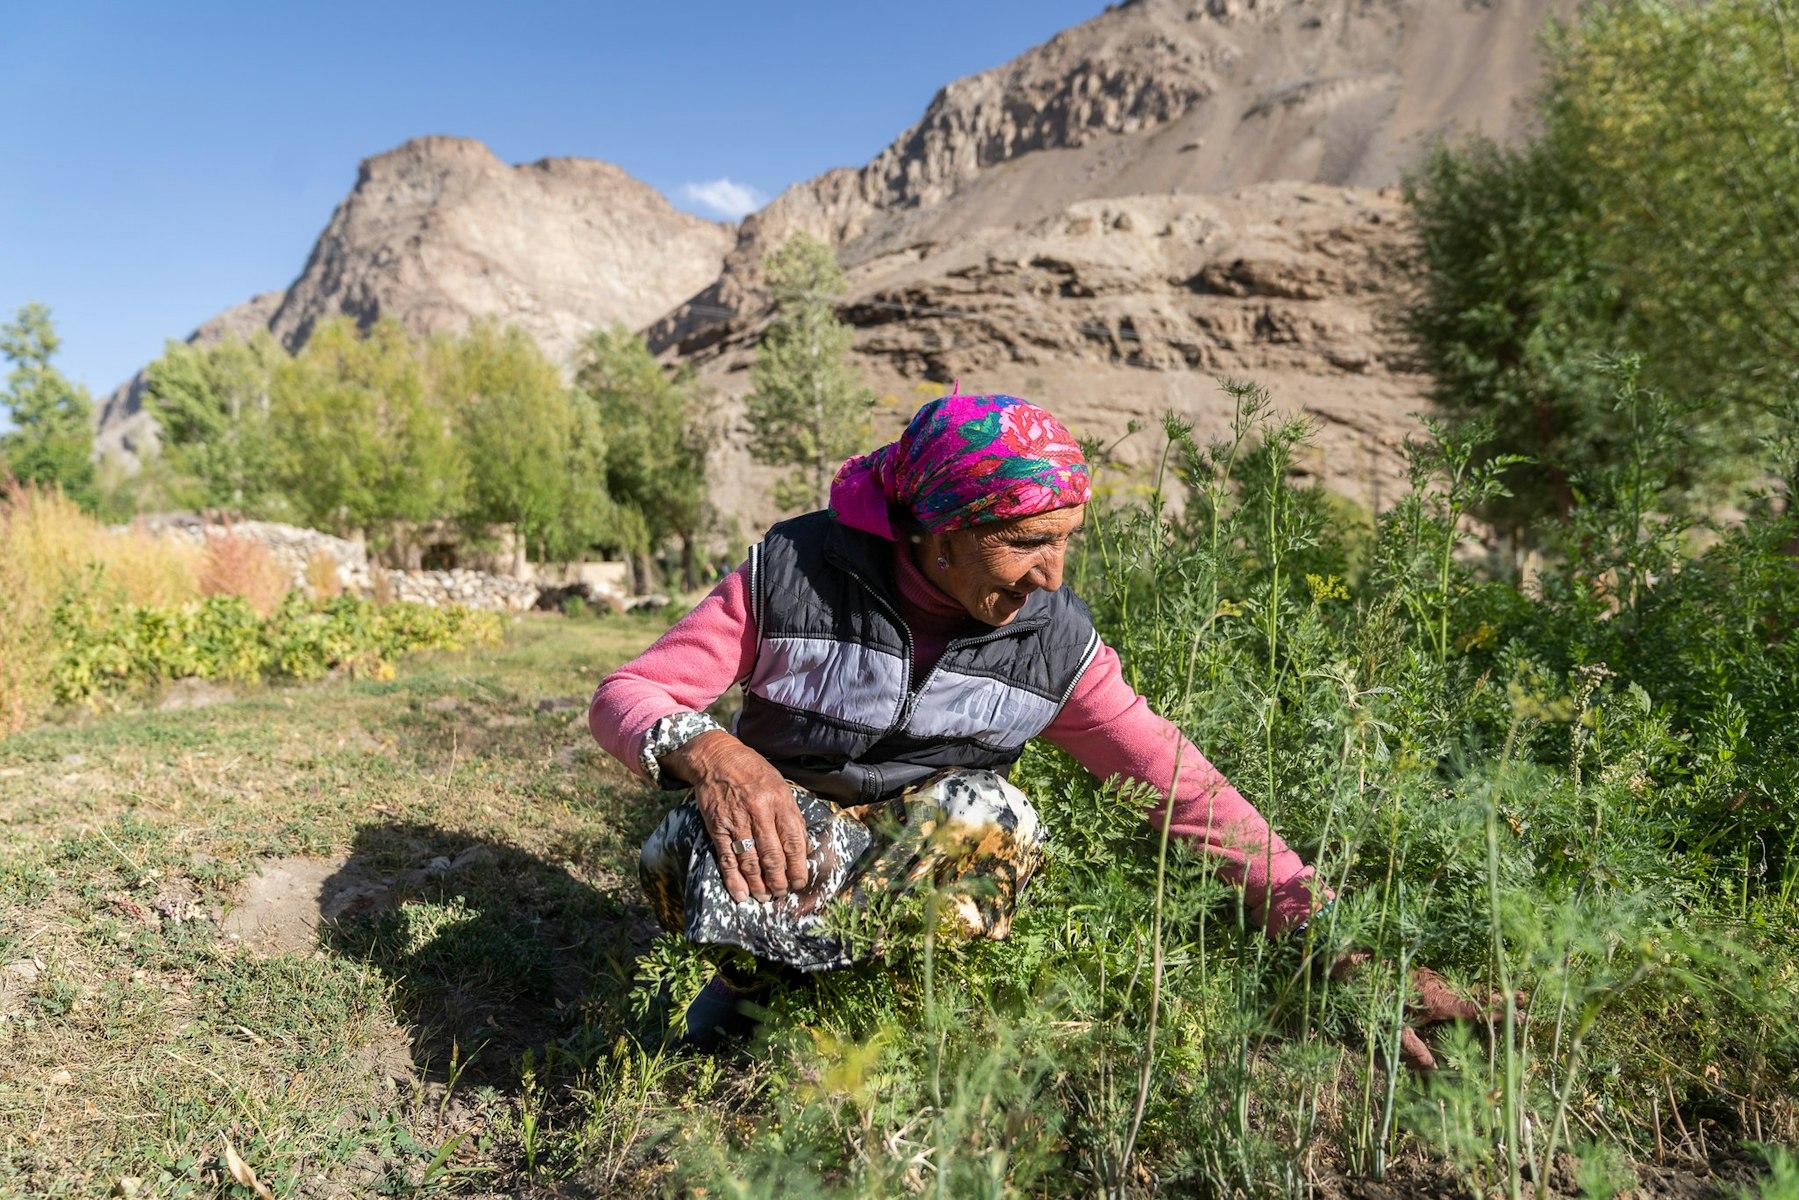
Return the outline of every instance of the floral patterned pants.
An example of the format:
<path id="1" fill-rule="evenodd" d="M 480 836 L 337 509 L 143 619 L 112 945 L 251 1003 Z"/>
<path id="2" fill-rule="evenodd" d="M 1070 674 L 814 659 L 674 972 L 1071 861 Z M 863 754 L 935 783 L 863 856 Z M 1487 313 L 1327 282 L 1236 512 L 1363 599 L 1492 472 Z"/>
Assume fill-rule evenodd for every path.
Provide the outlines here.
<path id="1" fill-rule="evenodd" d="M 794 797 L 807 823 L 811 885 L 779 901 L 734 903 L 726 891 L 702 817 L 692 801 L 672 810 L 642 848 L 639 867 L 643 886 L 659 922 L 697 943 L 742 948 L 765 962 L 813 972 L 847 965 L 884 949 L 893 913 L 909 897 L 937 896 L 936 912 L 969 936 L 1005 938 L 1020 895 L 1040 863 L 1048 837 L 1027 797 L 1003 777 L 991 771 L 953 768 L 935 774 L 888 802 L 841 808 L 795 785 Z"/>

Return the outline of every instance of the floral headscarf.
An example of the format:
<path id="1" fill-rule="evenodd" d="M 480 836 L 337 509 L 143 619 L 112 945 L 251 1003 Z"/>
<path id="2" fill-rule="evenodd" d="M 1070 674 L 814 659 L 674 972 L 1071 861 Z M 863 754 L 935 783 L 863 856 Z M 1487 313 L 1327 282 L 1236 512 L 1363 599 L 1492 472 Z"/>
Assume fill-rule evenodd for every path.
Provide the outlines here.
<path id="1" fill-rule="evenodd" d="M 1077 441 L 1054 416 L 1025 400 L 1009 395 L 966 396 L 953 393 L 923 405 L 897 441 L 845 462 L 834 478 L 830 498 L 832 515 L 848 526 L 897 541 L 889 510 L 896 507 L 908 511 L 925 531 L 950 531 L 970 525 L 1035 514 L 1085 503 L 1090 495 L 1090 474 Z"/>

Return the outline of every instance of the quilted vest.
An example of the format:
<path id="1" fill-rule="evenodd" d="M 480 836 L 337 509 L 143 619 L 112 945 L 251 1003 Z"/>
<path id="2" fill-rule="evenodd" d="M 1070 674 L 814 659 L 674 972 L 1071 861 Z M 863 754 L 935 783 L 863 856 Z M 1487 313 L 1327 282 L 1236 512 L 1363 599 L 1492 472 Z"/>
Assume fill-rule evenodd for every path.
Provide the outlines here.
<path id="1" fill-rule="evenodd" d="M 822 511 L 780 522 L 751 550 L 749 590 L 760 645 L 736 729 L 737 736 L 768 759 L 789 780 L 843 804 L 884 800 L 947 766 L 1008 771 L 1028 741 L 1053 721 L 1101 644 L 1087 607 L 1067 588 L 1034 592 L 1014 620 L 1002 627 L 982 627 L 952 641 L 923 678 L 913 678 L 911 635 L 902 617 L 891 542 L 844 526 Z"/>

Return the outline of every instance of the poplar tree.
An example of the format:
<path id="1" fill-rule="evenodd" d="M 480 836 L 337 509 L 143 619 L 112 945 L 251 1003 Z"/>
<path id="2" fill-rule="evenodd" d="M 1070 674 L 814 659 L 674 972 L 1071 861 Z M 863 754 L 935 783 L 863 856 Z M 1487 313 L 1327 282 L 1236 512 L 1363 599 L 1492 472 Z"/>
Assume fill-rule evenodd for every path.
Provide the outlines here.
<path id="1" fill-rule="evenodd" d="M 305 523 L 343 534 L 364 531 L 377 543 L 386 543 L 396 522 L 425 522 L 462 511 L 467 466 L 457 444 L 454 417 L 429 387 L 420 350 L 394 320 L 381 319 L 363 337 L 346 317 L 320 322 L 301 351 L 277 369 L 272 383 L 271 426 L 277 450 L 276 475 L 281 489 Z"/>
<path id="2" fill-rule="evenodd" d="M 710 440 L 688 369 L 671 374 L 658 363 L 639 336 L 621 326 L 591 332 L 582 346 L 576 376 L 578 390 L 591 400 L 608 435 L 603 485 L 620 507 L 635 515 L 635 524 L 619 526 L 626 533 L 639 588 L 651 587 L 649 558 L 671 539 L 679 542 L 684 586 L 697 584 L 697 545 L 711 515 L 707 499 L 706 466 Z"/>
<path id="3" fill-rule="evenodd" d="M 13 321 L 0 327 L 0 351 L 13 365 L 0 398 L 13 427 L 0 437 L 0 467 L 21 481 L 56 486 L 86 508 L 94 506 L 93 405 L 87 389 L 70 381 L 50 363 L 60 346 L 47 305 L 33 302 L 20 307 Z"/>
<path id="4" fill-rule="evenodd" d="M 836 317 L 833 302 L 845 289 L 845 277 L 830 246 L 800 232 L 764 261 L 767 283 L 775 303 L 775 315 L 760 343 L 746 405 L 752 457 L 766 465 L 792 468 L 777 487 L 776 499 L 788 508 L 827 506 L 831 479 L 843 459 L 866 448 L 874 393 L 858 381 L 848 359 L 853 334 L 849 325 Z"/>
<path id="5" fill-rule="evenodd" d="M 462 521 L 479 531 L 496 524 L 513 526 L 522 546 L 536 561 L 573 560 L 610 532 L 613 524 L 604 476 L 606 454 L 600 424 L 590 402 L 563 385 L 560 372 L 523 330 L 478 320 L 463 337 L 439 339 L 432 347 L 432 391 L 441 397 L 453 417 L 468 470 Z"/>
<path id="6" fill-rule="evenodd" d="M 246 341 L 230 336 L 208 347 L 169 342 L 163 355 L 146 369 L 146 404 L 160 426 L 163 451 L 173 469 L 188 481 L 193 500 L 203 507 L 227 507 L 242 513 L 260 515 L 278 513 L 282 504 L 272 493 L 275 454 L 270 432 L 271 385 L 275 371 L 288 357 L 265 329 Z"/>

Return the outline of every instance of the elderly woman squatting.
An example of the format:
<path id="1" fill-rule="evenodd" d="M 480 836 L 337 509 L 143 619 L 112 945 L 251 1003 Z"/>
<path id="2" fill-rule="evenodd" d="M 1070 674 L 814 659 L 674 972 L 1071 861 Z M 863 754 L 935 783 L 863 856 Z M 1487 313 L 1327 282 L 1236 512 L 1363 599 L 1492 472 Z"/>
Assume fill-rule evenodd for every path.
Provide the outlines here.
<path id="1" fill-rule="evenodd" d="M 601 682 L 589 711 L 590 728 L 600 745 L 636 772 L 667 787 L 693 789 L 643 847 L 642 880 L 660 921 L 695 941 L 749 950 L 762 968 L 750 976 L 723 967 L 686 1014 L 686 1040 L 702 1048 L 749 1026 L 740 1005 L 782 975 L 848 965 L 855 952 L 819 918 L 827 904 L 859 904 L 924 881 L 946 889 L 970 934 L 1003 938 L 1019 895 L 1040 861 L 1046 835 L 1028 800 L 1003 777 L 1030 737 L 1043 736 L 1097 777 L 1141 780 L 1162 797 L 1147 819 L 1219 860 L 1221 874 L 1243 889 L 1249 915 L 1272 937 L 1300 927 L 1330 896 L 1311 871 L 1184 735 L 1127 685 L 1119 661 L 1063 578 L 1069 541 L 1082 525 L 1091 482 L 1077 442 L 1052 415 L 1016 397 L 950 395 L 924 405 L 897 441 L 844 464 L 832 487 L 831 508 L 775 524 L 742 565 L 648 649 Z M 1414 976 L 1416 1024 L 1483 1015 L 1422 968 Z M 745 684 L 745 705 L 733 734 L 703 713 L 733 683 Z M 1430 1050 L 1409 1030 L 1404 1055 L 1417 1066 L 1431 1066 Z"/>

